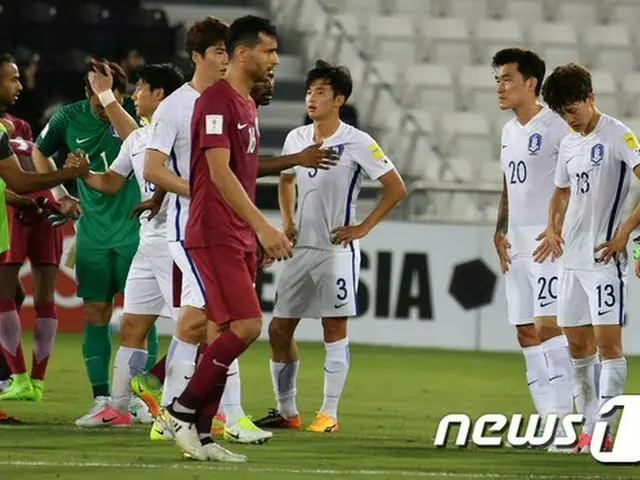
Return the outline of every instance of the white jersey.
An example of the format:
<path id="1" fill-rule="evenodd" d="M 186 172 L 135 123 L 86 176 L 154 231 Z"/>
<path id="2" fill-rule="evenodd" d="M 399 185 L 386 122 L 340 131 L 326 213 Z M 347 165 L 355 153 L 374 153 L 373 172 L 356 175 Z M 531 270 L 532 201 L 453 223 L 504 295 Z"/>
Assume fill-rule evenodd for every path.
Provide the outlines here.
<path id="1" fill-rule="evenodd" d="M 297 218 L 296 222 L 298 235 L 296 246 L 333 251 L 342 251 L 345 247 L 331 244 L 332 232 L 335 227 L 355 224 L 354 215 L 363 175 L 374 181 L 395 167 L 370 135 L 342 122 L 336 132 L 324 141 L 322 148 L 331 148 L 339 153 L 340 159 L 336 166 L 326 171 L 301 167 L 295 167 L 282 173 L 295 173 L 298 189 Z M 282 150 L 283 155 L 297 153 L 314 144 L 313 124 L 295 128 L 287 136 Z"/>
<path id="2" fill-rule="evenodd" d="M 544 107 L 527 124 L 521 125 L 515 116 L 505 124 L 502 131 L 500 167 L 506 181 L 508 200 L 508 231 L 507 236 L 511 245 L 510 254 L 512 258 L 523 256 L 531 256 L 538 243 L 534 239 L 547 227 L 549 203 L 555 188 L 553 179 L 556 168 L 560 142 L 565 135 L 569 133 L 569 127 L 563 119 L 548 108 Z"/>
<path id="3" fill-rule="evenodd" d="M 570 188 L 570 197 L 564 221 L 563 230 L 564 247 L 563 264 L 565 268 L 572 269 L 594 270 L 602 266 L 595 261 L 594 247 L 613 238 L 619 225 L 621 209 L 628 192 L 632 170 L 640 163 L 640 147 L 634 134 L 623 123 L 607 115 L 602 115 L 593 131 L 585 136 L 575 132 L 566 136 L 561 143 L 558 164 L 555 176 L 555 185 L 560 188 Z"/>
<path id="4" fill-rule="evenodd" d="M 152 197 L 155 190 L 155 185 L 145 180 L 143 176 L 145 153 L 150 134 L 150 126 L 137 129 L 131 133 L 123 143 L 117 157 L 111 165 L 109 169 L 128 179 L 133 173 L 139 185 L 142 200 L 146 200 Z M 158 214 L 151 220 L 146 220 L 150 212 L 144 212 L 140 217 L 141 226 L 139 247 L 140 251 L 149 256 L 160 256 L 168 254 L 166 249 L 162 250 L 157 249 L 158 242 L 166 243 L 167 198 L 166 197 Z M 123 212 L 124 215 L 132 212 Z"/>
<path id="5" fill-rule="evenodd" d="M 200 95 L 189 83 L 185 84 L 163 100 L 154 114 L 151 125 L 151 133 L 147 149 L 156 150 L 168 156 L 168 167 L 178 176 L 188 181 L 190 176 L 191 136 L 191 119 L 196 101 Z M 184 240 L 185 229 L 187 221 L 189 208 L 189 198 L 172 193 L 168 193 L 168 209 L 166 234 L 169 241 L 179 241 Z"/>

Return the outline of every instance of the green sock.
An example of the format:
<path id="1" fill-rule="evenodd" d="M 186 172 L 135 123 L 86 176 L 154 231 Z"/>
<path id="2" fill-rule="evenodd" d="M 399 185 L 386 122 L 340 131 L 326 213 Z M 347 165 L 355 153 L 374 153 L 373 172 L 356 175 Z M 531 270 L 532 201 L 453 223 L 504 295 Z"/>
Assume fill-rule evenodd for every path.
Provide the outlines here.
<path id="1" fill-rule="evenodd" d="M 158 356 L 159 346 L 157 330 L 155 323 L 149 332 L 147 339 L 147 345 L 148 357 L 145 372 L 148 372 L 156 364 Z"/>
<path id="2" fill-rule="evenodd" d="M 101 396 L 109 396 L 109 367 L 111 348 L 110 330 L 109 325 L 101 325 L 85 324 L 82 349 L 87 374 L 93 389 L 94 397 Z"/>

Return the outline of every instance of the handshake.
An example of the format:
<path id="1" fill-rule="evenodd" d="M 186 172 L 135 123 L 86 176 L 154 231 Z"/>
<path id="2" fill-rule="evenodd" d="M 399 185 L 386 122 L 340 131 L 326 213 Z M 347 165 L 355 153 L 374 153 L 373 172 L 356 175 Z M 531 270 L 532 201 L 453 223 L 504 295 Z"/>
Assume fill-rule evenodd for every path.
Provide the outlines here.
<path id="1" fill-rule="evenodd" d="M 90 167 L 89 159 L 86 154 L 79 149 L 77 149 L 75 153 L 69 153 L 65 161 L 64 168 L 73 170 L 77 173 L 77 177 L 81 177 L 89 173 Z"/>

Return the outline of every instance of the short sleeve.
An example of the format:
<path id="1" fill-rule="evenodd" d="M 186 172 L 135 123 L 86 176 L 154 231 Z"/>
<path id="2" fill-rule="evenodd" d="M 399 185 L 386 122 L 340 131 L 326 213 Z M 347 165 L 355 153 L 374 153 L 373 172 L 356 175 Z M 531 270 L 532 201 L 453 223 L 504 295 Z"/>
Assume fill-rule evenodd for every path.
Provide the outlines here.
<path id="1" fill-rule="evenodd" d="M 285 139 L 282 149 L 281 154 L 283 156 L 290 155 L 298 152 L 293 152 L 292 141 L 292 132 L 290 132 Z M 297 172 L 295 166 L 281 171 L 281 175 L 293 175 Z"/>
<path id="2" fill-rule="evenodd" d="M 505 164 L 506 164 L 504 152 L 508 145 L 508 139 L 507 124 L 505 124 L 501 131 L 501 138 L 500 161 L 500 170 L 504 173 L 506 173 L 506 169 Z"/>
<path id="3" fill-rule="evenodd" d="M 199 106 L 195 109 L 199 117 L 197 122 L 200 136 L 200 145 L 202 149 L 217 148 L 221 148 L 230 149 L 230 140 L 229 135 L 232 122 L 228 96 L 220 93 L 219 89 L 207 89 L 198 100 Z"/>
<path id="4" fill-rule="evenodd" d="M 625 163 L 633 170 L 636 166 L 640 164 L 640 145 L 635 135 L 632 131 L 625 127 L 624 131 L 620 137 L 616 139 L 616 149 L 620 157 L 620 161 Z"/>
<path id="5" fill-rule="evenodd" d="M 170 155 L 176 140 L 179 130 L 175 112 L 172 111 L 170 102 L 164 101 L 160 105 L 155 113 L 154 113 L 150 127 L 150 136 L 147 145 L 147 149 L 156 150 L 168 156 Z"/>
<path id="6" fill-rule="evenodd" d="M 0 140 L 0 161 L 8 158 L 14 155 L 9 142 L 9 137 L 5 129 L 0 125 Z"/>
<path id="7" fill-rule="evenodd" d="M 51 156 L 61 149 L 65 147 L 65 133 L 68 122 L 68 118 L 64 108 L 57 111 L 51 118 L 38 137 L 36 143 L 36 145 L 43 155 L 47 157 Z"/>
<path id="8" fill-rule="evenodd" d="M 134 134 L 129 135 L 123 143 L 116 158 L 108 168 L 123 177 L 127 178 L 133 173 L 133 167 L 131 159 L 133 140 L 135 136 L 135 131 Z"/>
<path id="9" fill-rule="evenodd" d="M 559 147 L 559 150 L 554 179 L 555 186 L 559 188 L 569 188 L 571 184 L 570 178 L 567 166 L 567 163 L 564 152 L 563 144 L 561 143 Z"/>
<path id="10" fill-rule="evenodd" d="M 354 161 L 361 166 L 367 175 L 372 180 L 376 180 L 386 173 L 394 169 L 394 165 L 386 155 L 374 139 L 366 133 L 361 132 L 361 136 L 356 143 L 356 147 L 354 157 Z"/>

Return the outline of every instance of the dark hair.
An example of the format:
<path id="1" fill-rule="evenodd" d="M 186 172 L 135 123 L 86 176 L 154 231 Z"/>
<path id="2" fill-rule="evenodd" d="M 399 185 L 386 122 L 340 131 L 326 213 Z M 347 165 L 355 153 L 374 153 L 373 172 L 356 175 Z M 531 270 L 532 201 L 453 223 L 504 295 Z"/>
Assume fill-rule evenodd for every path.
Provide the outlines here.
<path id="1" fill-rule="evenodd" d="M 555 68 L 544 84 L 542 91 L 543 98 L 545 102 L 554 112 L 559 112 L 571 104 L 578 102 L 585 101 L 593 91 L 591 75 L 589 71 L 584 67 L 575 63 L 570 63 Z"/>
<path id="2" fill-rule="evenodd" d="M 327 84 L 331 86 L 334 95 L 343 95 L 345 98 L 345 103 L 352 93 L 353 85 L 350 72 L 345 66 L 334 66 L 323 60 L 317 60 L 313 69 L 308 72 L 305 83 L 305 88 L 308 90 L 311 84 L 318 80 L 325 80 Z"/>
<path id="3" fill-rule="evenodd" d="M 163 64 L 153 64 L 142 66 L 138 71 L 139 80 L 148 84 L 151 90 L 163 89 L 165 98 L 177 89 L 184 84 L 184 77 L 182 71 L 174 65 L 169 63 Z"/>
<path id="4" fill-rule="evenodd" d="M 193 52 L 196 52 L 203 56 L 208 48 L 220 42 L 224 42 L 229 28 L 227 24 L 216 17 L 209 16 L 204 19 L 193 23 L 186 32 L 184 49 L 191 60 Z"/>
<path id="5" fill-rule="evenodd" d="M 128 84 L 128 78 L 123 69 L 118 64 L 101 59 L 92 59 L 87 62 L 85 72 L 85 87 L 88 92 L 92 92 L 91 86 L 89 82 L 88 75 L 89 73 L 97 68 L 102 70 L 102 64 L 106 63 L 110 69 L 113 79 L 112 90 L 117 91 L 123 94 L 126 93 Z M 106 73 L 103 70 L 102 73 Z"/>
<path id="6" fill-rule="evenodd" d="M 519 48 L 509 48 L 498 51 L 493 57 L 492 62 L 492 68 L 496 69 L 501 66 L 515 62 L 518 66 L 518 70 L 526 80 L 534 77 L 537 81 L 535 92 L 536 97 L 540 95 L 543 81 L 545 75 L 546 67 L 545 63 L 539 55 L 532 51 Z"/>
<path id="7" fill-rule="evenodd" d="M 254 49 L 261 41 L 260 34 L 263 34 L 269 37 L 277 39 L 278 38 L 276 26 L 271 23 L 268 19 L 255 16 L 249 15 L 236 19 L 230 26 L 227 34 L 225 43 L 227 52 L 230 59 L 233 55 L 235 50 L 238 46 L 246 46 Z"/>
<path id="8" fill-rule="evenodd" d="M 16 62 L 15 58 L 11 55 L 7 53 L 4 53 L 0 54 L 0 66 L 4 65 L 5 64 L 16 63 Z"/>

